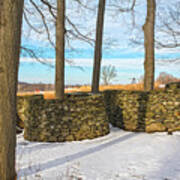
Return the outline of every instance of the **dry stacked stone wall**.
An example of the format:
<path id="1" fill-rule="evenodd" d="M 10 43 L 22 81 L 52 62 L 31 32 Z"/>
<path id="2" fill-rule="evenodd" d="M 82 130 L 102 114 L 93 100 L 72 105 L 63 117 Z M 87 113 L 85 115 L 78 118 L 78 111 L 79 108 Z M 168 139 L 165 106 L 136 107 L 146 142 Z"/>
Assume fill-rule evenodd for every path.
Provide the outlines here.
<path id="1" fill-rule="evenodd" d="M 126 130 L 130 131 L 145 132 L 143 131 L 150 132 L 175 131 L 180 130 L 180 83 L 171 83 L 167 85 L 165 90 L 157 91 L 146 92 L 138 91 L 105 91 L 106 109 L 109 121 L 115 126 Z"/>
<path id="2" fill-rule="evenodd" d="M 105 93 L 106 109 L 108 116 L 109 121 L 113 126 L 118 127 L 125 130 L 136 131 L 144 131 L 145 129 L 145 120 L 144 122 L 147 97 L 147 93 L 135 91 L 106 91 Z"/>
<path id="3" fill-rule="evenodd" d="M 95 95 L 81 94 L 79 95 L 69 95 L 63 101 L 55 100 L 44 100 L 42 96 L 19 97 L 18 102 L 18 111 L 20 118 L 22 118 L 24 122 L 24 135 L 25 139 L 32 141 L 57 142 L 70 141 L 87 139 L 91 139 L 108 134 L 109 132 L 109 125 L 108 120 L 106 115 L 104 99 L 103 94 Z"/>
<path id="4" fill-rule="evenodd" d="M 170 83 L 166 84 L 165 90 L 166 89 L 168 91 L 176 91 L 180 90 L 180 82 L 174 82 Z"/>
<path id="5" fill-rule="evenodd" d="M 108 134 L 109 132 L 109 123 L 124 130 L 142 132 L 156 132 L 171 131 L 169 132 L 180 130 L 180 83 L 169 83 L 164 90 L 146 92 L 140 91 L 105 91 L 101 94 L 95 95 L 84 93 L 71 95 L 67 95 L 63 101 L 55 100 L 44 100 L 43 96 L 36 96 L 18 97 L 18 115 L 24 123 L 24 135 L 25 139 L 32 141 L 57 142 L 91 139 Z"/>

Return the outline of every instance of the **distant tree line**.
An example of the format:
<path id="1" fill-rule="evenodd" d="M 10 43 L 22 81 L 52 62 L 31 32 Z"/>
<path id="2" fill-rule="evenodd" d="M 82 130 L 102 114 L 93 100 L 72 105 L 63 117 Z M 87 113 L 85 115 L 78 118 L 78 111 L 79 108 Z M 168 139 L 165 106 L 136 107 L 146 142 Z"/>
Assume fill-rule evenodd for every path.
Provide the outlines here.
<path id="1" fill-rule="evenodd" d="M 21 92 L 26 92 L 41 91 L 54 91 L 55 89 L 55 88 L 54 84 L 37 83 L 27 83 L 19 82 L 18 85 L 18 90 L 19 94 Z M 65 88 L 77 88 L 82 86 L 82 84 L 76 84 L 72 85 L 65 85 Z M 83 84 L 83 86 L 88 86 L 88 84 Z"/>
<path id="2" fill-rule="evenodd" d="M 170 74 L 165 72 L 161 72 L 158 77 L 157 76 L 156 82 L 160 84 L 166 84 L 172 82 L 176 82 L 180 81 L 180 78 L 178 78 Z"/>

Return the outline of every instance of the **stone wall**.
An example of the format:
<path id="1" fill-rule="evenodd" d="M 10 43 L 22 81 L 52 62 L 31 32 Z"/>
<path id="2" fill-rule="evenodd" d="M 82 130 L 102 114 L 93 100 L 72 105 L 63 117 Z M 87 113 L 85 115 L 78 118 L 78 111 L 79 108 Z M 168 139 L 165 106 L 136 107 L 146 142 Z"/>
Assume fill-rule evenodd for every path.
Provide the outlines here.
<path id="1" fill-rule="evenodd" d="M 105 91 L 101 94 L 95 95 L 85 93 L 66 95 L 65 100 L 64 101 L 54 100 L 44 100 L 43 96 L 34 96 L 18 97 L 18 112 L 19 116 L 24 122 L 24 135 L 25 139 L 32 141 L 57 142 L 70 141 L 76 140 L 91 139 L 108 134 L 109 132 L 109 123 L 124 130 L 142 132 L 159 132 L 168 131 L 170 132 L 180 130 L 180 88 L 179 83 L 172 83 L 167 85 L 165 90 L 147 92 L 139 91 L 114 91 L 116 90 Z"/>
<path id="2" fill-rule="evenodd" d="M 18 102 L 18 111 L 20 118 L 22 118 L 24 122 L 24 135 L 25 139 L 32 141 L 56 142 L 71 141 L 76 140 L 91 139 L 108 134 L 109 132 L 109 124 L 107 118 L 105 109 L 104 98 L 102 94 L 96 95 L 81 94 L 79 95 L 67 95 L 64 101 L 54 100 L 44 100 L 42 96 L 19 97 Z"/>
<path id="3" fill-rule="evenodd" d="M 143 92 L 133 91 L 105 91 L 106 110 L 108 117 L 109 121 L 113 126 L 118 127 L 125 130 L 136 131 L 144 131 L 145 127 L 145 123 L 144 123 L 146 104 L 147 94 Z"/>
<path id="4" fill-rule="evenodd" d="M 29 104 L 30 101 L 34 99 L 41 100 L 45 99 L 43 97 L 43 95 L 34 95 L 32 96 L 18 96 L 17 99 L 17 107 L 18 115 L 21 120 L 20 124 L 18 125 L 21 127 L 23 126 L 24 129 L 24 121 L 27 120 L 28 120 L 27 112 L 27 108 Z"/>
<path id="5" fill-rule="evenodd" d="M 180 92 L 178 89 L 174 89 L 174 84 L 171 89 L 169 85 L 166 90 L 158 91 L 145 92 L 139 91 L 105 91 L 106 109 L 108 116 L 109 121 L 115 126 L 129 131 L 145 132 L 143 131 L 150 132 L 173 131 L 180 130 Z"/>
<path id="6" fill-rule="evenodd" d="M 173 82 L 166 84 L 165 90 L 166 89 L 168 91 L 175 91 L 180 90 L 180 82 Z"/>

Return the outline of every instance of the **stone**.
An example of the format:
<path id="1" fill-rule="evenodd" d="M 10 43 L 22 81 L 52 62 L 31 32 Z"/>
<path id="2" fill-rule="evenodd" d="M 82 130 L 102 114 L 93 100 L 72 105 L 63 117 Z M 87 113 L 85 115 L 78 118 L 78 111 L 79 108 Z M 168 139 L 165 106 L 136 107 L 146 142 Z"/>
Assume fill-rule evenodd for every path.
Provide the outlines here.
<path id="1" fill-rule="evenodd" d="M 67 142 L 68 141 L 74 141 L 75 139 L 73 135 L 70 135 L 65 138 Z"/>
<path id="2" fill-rule="evenodd" d="M 146 127 L 146 132 L 150 133 L 153 132 L 163 132 L 167 129 L 166 128 L 163 124 L 159 123 L 153 123 L 149 125 Z"/>

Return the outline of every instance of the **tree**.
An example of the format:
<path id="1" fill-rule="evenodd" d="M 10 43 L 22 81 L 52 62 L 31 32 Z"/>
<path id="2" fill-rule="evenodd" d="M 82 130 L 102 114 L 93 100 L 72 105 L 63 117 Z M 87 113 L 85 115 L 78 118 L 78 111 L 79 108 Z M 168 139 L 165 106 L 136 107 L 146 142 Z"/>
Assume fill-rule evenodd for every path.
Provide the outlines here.
<path id="1" fill-rule="evenodd" d="M 38 1 L 34 0 L 30 0 L 26 2 L 24 9 L 24 22 L 26 29 L 26 30 L 23 35 L 28 39 L 30 35 L 37 36 L 39 40 L 43 40 L 49 47 L 49 44 L 51 48 L 55 48 L 56 45 L 55 40 L 55 34 L 57 14 L 57 0 L 42 0 Z M 92 27 L 83 24 L 79 25 L 79 24 L 82 20 L 83 19 L 87 18 L 85 12 L 92 15 L 96 11 L 90 7 L 92 6 L 88 5 L 93 3 L 89 0 L 85 3 L 78 0 L 73 0 L 71 1 L 67 1 L 66 8 L 66 14 L 64 18 L 65 18 L 66 29 L 65 37 L 66 43 L 69 48 L 74 49 L 72 43 L 78 40 L 78 41 L 82 41 L 87 43 L 91 45 L 94 44 L 94 39 L 91 38 L 92 34 Z M 29 55 L 33 58 L 34 58 L 41 63 L 49 65 L 46 60 L 47 59 L 38 58 L 38 57 L 40 53 L 34 50 L 31 46 L 25 45 L 23 45 L 22 50 L 23 48 L 23 52 Z M 75 16 L 80 15 L 76 12 L 78 12 L 79 11 L 84 13 L 79 17 L 79 21 L 73 21 Z M 71 13 L 67 12 L 70 8 Z M 70 61 L 66 60 L 67 64 Z M 89 19 L 84 21 L 88 21 L 90 19 L 88 15 Z"/>
<path id="2" fill-rule="evenodd" d="M 65 49 L 65 38 L 68 46 L 70 47 L 70 42 L 73 40 L 79 40 L 84 41 L 91 44 L 95 41 L 91 38 L 89 33 L 82 33 L 78 25 L 73 22 L 70 17 L 66 15 L 65 10 L 65 6 L 66 0 L 57 0 L 57 5 L 55 4 L 56 0 L 49 1 L 45 0 L 36 1 L 34 0 L 29 0 L 29 3 L 26 3 L 24 14 L 24 18 L 26 23 L 31 30 L 39 37 L 44 34 L 49 43 L 56 51 L 56 59 L 55 90 L 56 98 L 63 100 L 64 94 L 64 71 L 65 55 L 64 57 Z M 22 49 L 32 57 L 38 61 L 44 64 L 50 65 L 44 60 L 40 59 L 34 50 L 30 48 L 23 46 Z M 73 4 L 73 1 L 77 4 L 81 4 L 79 5 L 84 7 L 82 8 L 88 9 L 85 4 L 78 0 L 72 0 L 69 4 Z M 65 61 L 72 65 L 72 61 L 67 60 Z M 34 23 L 35 18 L 37 22 L 37 18 L 39 19 L 38 23 Z M 56 39 L 55 37 L 54 30 L 56 26 Z M 65 28 L 65 21 L 67 25 Z M 56 43 L 54 43 L 55 39 Z"/>
<path id="3" fill-rule="evenodd" d="M 16 102 L 17 80 L 18 69 L 19 61 L 19 57 L 20 41 L 21 33 L 22 15 L 24 0 L 5 0 L 0 2 L 0 62 L 0 120 L 0 180 L 11 180 L 15 179 L 15 157 L 16 135 Z"/>
<path id="4" fill-rule="evenodd" d="M 156 81 L 157 82 L 161 84 L 167 84 L 167 83 L 179 81 L 179 79 L 170 74 L 165 72 L 161 72 L 157 78 Z"/>
<path id="5" fill-rule="evenodd" d="M 110 65 L 108 66 L 103 66 L 102 68 L 102 72 L 101 77 L 104 85 L 109 85 L 113 79 L 117 77 L 117 73 L 115 67 Z"/>
<path id="6" fill-rule="evenodd" d="M 56 98 L 61 99 L 61 101 L 64 97 L 64 75 L 65 57 L 65 0 L 57 0 L 57 13 L 56 30 L 56 71 L 55 88 Z"/>
<path id="7" fill-rule="evenodd" d="M 99 0 L 98 17 L 97 16 L 96 33 L 96 38 L 95 45 L 94 58 L 93 73 L 92 88 L 92 92 L 94 93 L 98 93 L 99 91 L 99 87 L 100 71 L 101 67 L 102 51 L 103 32 L 104 18 L 105 9 L 105 5 L 106 1 L 104 0 Z"/>
<path id="8" fill-rule="evenodd" d="M 154 58 L 154 36 L 155 18 L 156 4 L 156 0 L 147 0 L 147 12 L 146 21 L 143 27 L 144 33 L 144 40 L 145 56 L 144 69 L 145 73 L 144 78 L 144 90 L 149 91 L 153 89 L 154 87 L 154 71 L 155 67 Z"/>

